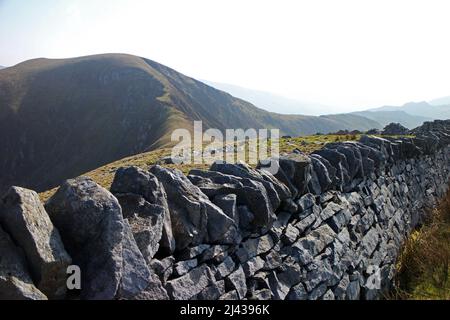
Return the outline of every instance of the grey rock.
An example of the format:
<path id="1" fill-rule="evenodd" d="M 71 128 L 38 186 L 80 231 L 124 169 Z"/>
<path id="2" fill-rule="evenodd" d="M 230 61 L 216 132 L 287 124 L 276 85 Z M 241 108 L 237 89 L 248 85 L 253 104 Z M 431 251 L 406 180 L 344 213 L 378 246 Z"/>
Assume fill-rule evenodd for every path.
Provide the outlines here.
<path id="1" fill-rule="evenodd" d="M 238 206 L 247 206 L 253 214 L 253 219 L 248 223 L 243 225 L 255 228 L 269 228 L 276 217 L 269 197 L 263 183 L 246 178 L 242 178 L 213 171 L 191 170 L 188 177 L 193 182 L 210 198 L 214 198 L 218 195 L 225 194 L 235 194 L 237 197 Z M 242 225 L 242 221 L 239 221 Z"/>
<path id="2" fill-rule="evenodd" d="M 115 194 L 122 208 L 123 217 L 129 220 L 133 235 L 139 249 L 148 263 L 152 259 L 159 249 L 159 244 L 163 234 L 165 211 L 164 207 L 147 202 L 142 196 L 134 194 Z M 165 249 L 166 253 L 170 253 L 172 249 L 170 247 Z"/>
<path id="3" fill-rule="evenodd" d="M 256 256 L 267 252 L 271 249 L 273 248 L 274 244 L 273 240 L 271 236 L 267 234 L 258 238 L 252 238 L 247 240 L 241 244 L 242 246 L 241 250 L 245 255 L 247 260 Z"/>
<path id="4" fill-rule="evenodd" d="M 253 180 L 262 183 L 267 192 L 269 199 L 270 199 L 273 210 L 277 209 L 282 201 L 291 197 L 291 193 L 285 185 L 281 183 L 272 175 L 268 171 L 258 170 L 253 169 L 244 163 L 233 164 L 216 162 L 211 166 L 210 170 L 220 172 L 224 174 L 235 176 L 242 178 Z"/>
<path id="5" fill-rule="evenodd" d="M 329 189 L 332 185 L 333 182 L 331 178 L 329 173 L 328 168 L 324 163 L 323 158 L 319 156 L 311 156 L 311 159 L 313 167 L 313 171 L 314 171 L 317 178 L 318 183 L 320 187 L 320 194 L 325 191 L 329 190 Z"/>
<path id="6" fill-rule="evenodd" d="M 270 300 L 272 297 L 271 291 L 268 289 L 262 289 L 252 292 L 252 294 L 250 298 L 249 296 L 249 300 L 262 301 L 266 300 Z"/>
<path id="7" fill-rule="evenodd" d="M 217 263 L 223 262 L 228 255 L 228 251 L 230 247 L 231 246 L 225 245 L 213 245 L 202 253 L 199 258 L 199 261 L 202 262 L 212 260 Z"/>
<path id="8" fill-rule="evenodd" d="M 174 257 L 170 256 L 160 260 L 156 259 L 152 259 L 148 265 L 152 273 L 154 273 L 159 276 L 160 279 L 164 284 L 172 274 L 173 272 L 173 266 L 175 262 L 175 261 Z"/>
<path id="9" fill-rule="evenodd" d="M 313 194 L 309 193 L 304 195 L 297 201 L 299 208 L 299 210 L 300 212 L 308 210 L 316 204 L 316 198 Z"/>
<path id="10" fill-rule="evenodd" d="M 272 270 L 277 268 L 281 266 L 283 262 L 281 257 L 279 253 L 277 251 L 273 250 L 266 255 L 264 259 L 265 261 L 264 265 L 263 270 Z"/>
<path id="11" fill-rule="evenodd" d="M 197 245 L 201 243 L 219 243 L 223 244 L 236 242 L 237 227 L 232 219 L 225 215 L 222 210 L 211 202 L 205 194 L 178 170 L 171 170 L 158 166 L 154 166 L 149 169 L 159 180 L 163 185 L 168 197 L 169 208 L 172 221 L 172 230 L 178 251 L 190 245 Z"/>
<path id="12" fill-rule="evenodd" d="M 239 300 L 239 292 L 238 294 L 237 290 L 233 290 L 226 293 L 219 298 L 219 300 L 231 301 L 235 300 Z"/>
<path id="13" fill-rule="evenodd" d="M 48 215 L 40 201 L 38 194 L 33 191 L 17 187 L 11 187 L 1 200 L 0 205 L 0 221 L 7 231 L 18 245 L 23 249 L 30 266 L 33 277 L 38 288 L 49 298 L 64 298 L 66 291 L 66 272 L 67 268 L 71 263 L 71 258 L 65 249 L 59 233 L 52 223 Z"/>
<path id="14" fill-rule="evenodd" d="M 325 284 L 321 284 L 310 293 L 308 299 L 311 300 L 317 300 L 323 296 L 326 292 L 327 291 L 327 287 Z"/>
<path id="15" fill-rule="evenodd" d="M 244 271 L 241 265 L 237 269 L 226 278 L 225 279 L 226 286 L 237 291 L 239 299 L 242 299 L 246 297 L 247 291 L 246 279 Z"/>
<path id="16" fill-rule="evenodd" d="M 193 260 L 188 260 L 177 262 L 174 266 L 174 272 L 175 276 L 181 276 L 187 273 L 198 265 L 198 260 L 196 259 L 191 259 Z"/>
<path id="17" fill-rule="evenodd" d="M 347 290 L 350 284 L 349 276 L 346 273 L 337 286 L 334 290 L 334 295 L 336 300 L 345 300 L 346 296 Z"/>
<path id="18" fill-rule="evenodd" d="M 148 252 L 142 254 L 148 259 L 151 259 L 154 255 L 153 251 L 159 249 L 154 247 L 154 242 L 159 243 L 162 251 L 166 254 L 171 254 L 175 249 L 175 240 L 172 233 L 172 224 L 167 201 L 167 196 L 163 186 L 154 175 L 137 167 L 124 167 L 117 170 L 111 187 L 111 191 L 118 199 L 123 209 L 123 215 L 128 218 L 134 230 L 135 224 L 131 216 L 136 215 L 141 221 L 146 219 L 150 220 L 147 224 L 145 237 L 149 238 Z M 136 206 L 131 203 L 131 209 L 127 203 L 121 200 L 129 199 L 130 194 L 143 196 L 143 200 L 139 200 L 140 206 Z M 129 196 L 124 198 L 125 194 Z M 142 213 L 139 209 L 143 209 Z M 153 236 L 149 236 L 150 232 Z"/>
<path id="19" fill-rule="evenodd" d="M 287 297 L 285 298 L 288 300 L 307 300 L 308 298 L 308 293 L 302 283 L 300 283 L 291 288 Z"/>
<path id="20" fill-rule="evenodd" d="M 309 251 L 302 246 L 304 245 L 300 242 L 297 242 L 292 245 L 290 255 L 292 257 L 298 262 L 300 266 L 303 266 L 309 264 L 313 261 L 313 257 Z"/>
<path id="21" fill-rule="evenodd" d="M 322 300 L 335 300 L 335 298 L 334 293 L 330 290 L 329 290 L 323 295 Z"/>
<path id="22" fill-rule="evenodd" d="M 46 204 L 46 209 L 56 227 L 60 230 L 64 244 L 76 264 L 81 268 L 83 274 L 82 281 L 82 298 L 91 299 L 98 299 L 131 298 L 131 295 L 136 295 L 149 285 L 149 271 L 145 261 L 135 242 L 128 222 L 124 220 L 118 200 L 109 192 L 87 177 L 81 177 L 66 181 Z"/>
<path id="23" fill-rule="evenodd" d="M 286 244 L 291 244 L 295 242 L 299 236 L 300 235 L 300 231 L 295 227 L 293 225 L 289 224 L 286 228 L 283 235 L 282 234 L 281 240 Z"/>
<path id="24" fill-rule="evenodd" d="M 177 300 L 188 300 L 200 293 L 200 292 L 209 286 L 214 284 L 214 280 L 210 268 L 206 265 L 202 265 L 179 278 L 168 281 L 166 287 L 168 293 L 171 298 Z"/>
<path id="25" fill-rule="evenodd" d="M 378 231 L 374 228 L 371 228 L 363 238 L 361 242 L 361 246 L 364 253 L 366 257 L 370 257 L 375 250 L 379 242 L 379 235 Z"/>
<path id="26" fill-rule="evenodd" d="M 360 285 L 359 280 L 355 280 L 357 281 L 351 281 L 348 287 L 347 286 L 346 299 L 349 300 L 359 300 L 360 296 L 361 289 Z"/>
<path id="27" fill-rule="evenodd" d="M 302 278 L 302 274 L 298 266 L 294 265 L 286 265 L 284 271 L 278 274 L 274 272 L 271 273 L 268 279 L 273 295 L 276 300 L 284 300 L 289 293 L 292 287 L 300 283 Z"/>
<path id="28" fill-rule="evenodd" d="M 213 284 L 209 286 L 204 289 L 197 295 L 196 299 L 199 300 L 216 300 L 220 298 L 221 296 L 225 294 L 225 281 L 221 280 L 221 281 L 214 282 Z"/>
<path id="29" fill-rule="evenodd" d="M 134 240 L 130 225 L 127 220 L 124 220 L 123 239 L 121 245 L 121 257 L 119 255 L 114 257 L 114 259 L 121 258 L 121 274 L 120 282 L 116 296 L 117 298 L 126 299 L 133 299 L 143 292 L 148 290 L 149 286 L 156 287 L 164 295 L 165 291 L 157 277 L 151 277 L 151 274 L 146 262 L 141 253 L 135 241 Z M 93 288 L 93 291 L 98 289 L 99 284 L 95 283 L 96 287 Z"/>
<path id="30" fill-rule="evenodd" d="M 263 268 L 265 264 L 265 261 L 261 258 L 259 256 L 255 256 L 257 257 L 254 257 L 245 262 L 242 266 L 246 277 L 248 278 L 254 275 L 255 273 Z"/>
<path id="31" fill-rule="evenodd" d="M 222 263 L 217 266 L 216 273 L 217 274 L 216 277 L 218 279 L 222 279 L 226 277 L 234 271 L 236 267 L 236 264 L 233 259 L 229 256 L 222 262 Z"/>
<path id="32" fill-rule="evenodd" d="M 327 225 L 323 225 L 316 229 L 312 231 L 305 237 L 300 239 L 299 242 L 302 247 L 308 250 L 314 256 L 318 255 L 323 249 L 333 241 L 336 235 L 334 231 Z"/>
<path id="33" fill-rule="evenodd" d="M 316 217 L 314 214 L 310 214 L 312 215 L 309 215 L 294 225 L 299 230 L 300 234 L 302 234 L 310 227 L 315 223 L 317 218 Z"/>
<path id="34" fill-rule="evenodd" d="M 224 213 L 238 225 L 239 225 L 239 217 L 237 207 L 237 196 L 234 194 L 222 194 L 215 196 L 213 202 L 222 209 Z"/>
<path id="35" fill-rule="evenodd" d="M 322 220 L 326 220 L 333 216 L 339 211 L 343 208 L 339 205 L 333 202 L 330 202 L 322 211 L 320 214 L 320 216 Z"/>
<path id="36" fill-rule="evenodd" d="M 158 300 L 156 301 L 165 300 L 169 300 L 169 296 L 168 296 L 167 292 L 162 285 L 160 280 L 157 276 L 156 274 L 151 273 L 149 278 L 148 281 L 148 285 L 145 289 L 141 291 L 136 295 L 133 296 L 129 299 L 136 300 Z"/>
<path id="37" fill-rule="evenodd" d="M 26 261 L 20 248 L 17 248 L 7 233 L 0 227 L 0 300 L 46 300 L 47 298 L 44 294 L 35 287 L 26 266 Z"/>
<path id="38" fill-rule="evenodd" d="M 211 248 L 211 245 L 205 244 L 200 244 L 200 245 L 192 247 L 187 248 L 183 250 L 179 253 L 178 254 L 179 259 L 184 260 L 189 260 L 197 257 L 204 253 L 207 250 Z"/>

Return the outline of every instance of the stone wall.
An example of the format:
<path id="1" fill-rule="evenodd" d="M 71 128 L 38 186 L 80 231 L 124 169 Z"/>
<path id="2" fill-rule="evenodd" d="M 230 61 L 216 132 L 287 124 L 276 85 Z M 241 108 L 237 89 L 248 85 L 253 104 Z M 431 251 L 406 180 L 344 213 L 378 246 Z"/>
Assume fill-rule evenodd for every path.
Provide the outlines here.
<path id="1" fill-rule="evenodd" d="M 133 167 L 118 169 L 110 192 L 83 176 L 64 183 L 44 207 L 35 192 L 17 187 L 11 188 L 0 203 L 0 299 L 60 299 L 66 297 L 66 269 L 72 263 L 81 267 L 81 291 L 69 292 L 69 297 L 88 299 L 376 299 L 388 291 L 395 271 L 394 265 L 403 241 L 424 216 L 424 208 L 433 206 L 447 191 L 450 174 L 450 121 L 435 121 L 415 130 L 416 138 L 382 138 L 363 136 L 359 142 L 331 143 L 311 155 L 295 152 L 279 158 L 280 171 L 274 176 L 263 168 L 253 169 L 243 164 L 214 164 L 209 171 L 192 170 L 187 177 L 176 170 L 153 165 L 148 171 Z"/>

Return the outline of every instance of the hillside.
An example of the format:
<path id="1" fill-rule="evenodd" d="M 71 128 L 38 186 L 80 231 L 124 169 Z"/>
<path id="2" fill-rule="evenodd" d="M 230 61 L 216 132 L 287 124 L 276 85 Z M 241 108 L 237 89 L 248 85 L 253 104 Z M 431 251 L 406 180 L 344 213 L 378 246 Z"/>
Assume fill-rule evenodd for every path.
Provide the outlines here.
<path id="1" fill-rule="evenodd" d="M 336 131 L 340 129 L 355 129 L 364 130 L 377 126 L 377 122 L 355 115 L 350 117 L 340 116 L 315 117 L 282 115 L 264 111 L 249 103 L 206 85 L 155 62 L 135 56 L 118 54 L 108 54 L 59 60 L 40 59 L 30 60 L 9 68 L 3 69 L 0 73 L 0 153 L 4 156 L 0 160 L 0 191 L 12 184 L 31 188 L 41 191 L 56 185 L 62 181 L 119 159 L 169 145 L 171 132 L 176 128 L 191 128 L 193 120 L 202 120 L 205 128 L 212 127 L 220 129 L 233 128 L 281 128 L 282 134 L 297 135 Z"/>

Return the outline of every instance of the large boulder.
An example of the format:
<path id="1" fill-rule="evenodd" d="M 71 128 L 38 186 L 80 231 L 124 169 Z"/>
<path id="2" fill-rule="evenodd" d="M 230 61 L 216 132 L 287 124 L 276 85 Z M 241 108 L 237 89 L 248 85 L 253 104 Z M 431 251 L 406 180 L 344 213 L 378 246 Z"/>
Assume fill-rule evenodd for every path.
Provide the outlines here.
<path id="1" fill-rule="evenodd" d="M 150 168 L 150 172 L 154 174 L 163 185 L 168 197 L 168 201 L 172 222 L 172 231 L 175 238 L 177 250 L 181 250 L 189 246 L 193 246 L 204 243 L 232 244 L 236 242 L 236 238 L 238 234 L 237 227 L 234 221 L 225 214 L 219 207 L 212 203 L 206 195 L 185 176 L 181 171 L 164 168 L 156 165 Z"/>
<path id="2" fill-rule="evenodd" d="M 53 222 L 60 231 L 65 245 L 68 251 L 72 255 L 74 263 L 81 267 L 82 281 L 81 297 L 85 299 L 112 299 L 117 298 L 130 299 L 139 294 L 150 285 L 150 272 L 133 238 L 130 227 L 127 221 L 123 219 L 121 208 L 118 201 L 110 192 L 103 188 L 87 177 L 81 177 L 66 181 L 46 204 L 46 208 Z"/>
<path id="3" fill-rule="evenodd" d="M 336 170 L 336 179 L 337 185 L 341 189 L 349 184 L 351 180 L 349 173 L 349 167 L 346 156 L 337 150 L 325 148 L 320 150 L 315 151 L 314 154 L 318 155 L 327 160 Z"/>
<path id="4" fill-rule="evenodd" d="M 38 194 L 33 191 L 17 187 L 11 187 L 3 197 L 0 202 L 0 222 L 12 237 L 14 240 L 24 251 L 29 264 L 32 275 L 38 288 L 50 298 L 64 298 L 66 291 L 67 268 L 71 263 L 71 258 L 65 249 L 59 233 L 52 223 L 39 198 Z"/>
<path id="5" fill-rule="evenodd" d="M 256 181 L 262 183 L 266 190 L 272 205 L 273 211 L 277 210 L 281 202 L 293 196 L 287 186 L 279 181 L 269 172 L 265 170 L 257 170 L 250 167 L 244 163 L 232 164 L 220 162 L 216 162 L 211 166 L 210 170 L 220 172 L 224 174 L 231 175 Z"/>
<path id="6" fill-rule="evenodd" d="M 118 169 L 111 187 L 111 191 L 118 199 L 122 207 L 124 217 L 128 219 L 132 227 L 134 236 L 142 253 L 149 262 L 159 248 L 166 254 L 171 254 L 175 249 L 175 240 L 172 233 L 172 228 L 170 214 L 167 200 L 167 196 L 163 186 L 154 175 L 137 167 L 127 167 Z"/>
<path id="7" fill-rule="evenodd" d="M 331 164 L 328 160 L 317 154 L 311 154 L 310 158 L 312 162 L 313 168 L 319 180 L 322 191 L 326 191 L 332 188 L 337 185 L 338 180 L 336 174 L 337 171 Z"/>
<path id="8" fill-rule="evenodd" d="M 0 300 L 46 300 L 47 298 L 44 294 L 35 287 L 29 274 L 26 265 L 26 261 L 21 249 L 16 246 L 15 245 L 7 233 L 0 227 Z"/>
<path id="9" fill-rule="evenodd" d="M 234 194 L 237 196 L 237 202 L 239 206 L 247 206 L 254 215 L 250 223 L 255 229 L 262 228 L 269 228 L 276 217 L 268 195 L 262 183 L 257 181 L 212 171 L 190 170 L 188 178 L 202 190 L 202 192 L 212 199 L 219 195 Z M 242 218 L 240 222 L 244 221 Z"/>
<path id="10" fill-rule="evenodd" d="M 310 158 L 303 154 L 292 153 L 279 158 L 279 165 L 280 169 L 278 171 L 274 176 L 287 185 L 292 184 L 295 188 L 297 192 L 291 192 L 295 195 L 303 195 L 306 191 L 309 181 L 311 178 L 311 171 L 310 173 L 312 167 Z"/>

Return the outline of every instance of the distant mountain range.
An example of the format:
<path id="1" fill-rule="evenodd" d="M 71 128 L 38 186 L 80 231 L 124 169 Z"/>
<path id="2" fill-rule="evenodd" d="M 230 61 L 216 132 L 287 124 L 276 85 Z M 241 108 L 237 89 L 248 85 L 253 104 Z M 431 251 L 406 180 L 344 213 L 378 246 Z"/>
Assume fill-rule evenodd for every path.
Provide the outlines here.
<path id="1" fill-rule="evenodd" d="M 5 67 L 0 65 L 0 70 L 5 68 Z"/>
<path id="2" fill-rule="evenodd" d="M 368 110 L 372 112 L 385 111 L 402 111 L 408 113 L 409 115 L 429 118 L 436 119 L 450 119 L 450 104 L 444 105 L 436 105 L 435 102 L 430 103 L 426 102 L 411 102 L 399 107 L 395 106 L 385 106 Z M 434 101 L 438 101 L 445 102 L 446 98 L 442 98 Z"/>
<path id="3" fill-rule="evenodd" d="M 314 115 L 316 116 L 330 114 L 333 112 L 331 107 L 311 102 L 304 101 L 283 97 L 283 96 L 264 91 L 249 89 L 235 85 L 201 80 L 203 82 L 217 89 L 227 92 L 236 97 L 247 101 L 264 110 L 285 114 L 291 114 Z"/>
<path id="4" fill-rule="evenodd" d="M 414 128 L 420 126 L 423 122 L 435 119 L 445 119 L 450 118 L 450 108 L 447 106 L 442 106 L 448 99 L 450 104 L 450 97 L 435 100 L 429 103 L 424 102 L 418 103 L 410 103 L 400 107 L 388 106 L 362 111 L 342 114 L 345 115 L 358 115 L 377 122 L 376 128 L 381 128 L 392 122 L 397 122 L 408 128 Z M 229 93 L 234 96 L 243 99 L 252 103 L 258 107 L 269 111 L 273 111 L 286 114 L 295 114 L 328 115 L 333 113 L 333 108 L 328 106 L 288 98 L 268 92 L 253 90 L 234 85 L 207 81 L 203 81 L 211 86 Z M 342 120 L 347 117 L 341 117 Z M 433 104 L 440 104 L 438 106 Z"/>
<path id="5" fill-rule="evenodd" d="M 34 59 L 0 71 L 0 175 L 0 192 L 10 185 L 18 185 L 42 191 L 58 185 L 65 179 L 76 176 L 121 158 L 170 145 L 170 136 L 175 128 L 192 129 L 193 120 L 202 120 L 205 128 L 217 128 L 223 130 L 229 128 L 279 128 L 284 135 L 304 135 L 318 132 L 325 133 L 346 129 L 366 130 L 379 126 L 379 122 L 354 114 L 320 116 L 284 115 L 265 111 L 251 104 L 182 74 L 165 66 L 144 58 L 119 54 L 107 54 L 69 59 Z"/>
<path id="6" fill-rule="evenodd" d="M 399 123 L 408 128 L 412 129 L 417 127 L 421 125 L 426 121 L 432 121 L 434 118 L 412 115 L 402 110 L 399 111 L 366 111 L 354 112 L 351 114 L 359 115 L 375 121 L 379 123 L 383 127 L 390 123 L 394 122 Z"/>

